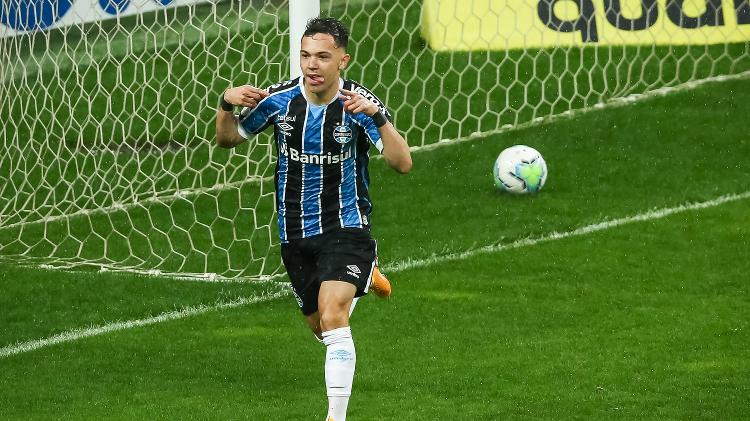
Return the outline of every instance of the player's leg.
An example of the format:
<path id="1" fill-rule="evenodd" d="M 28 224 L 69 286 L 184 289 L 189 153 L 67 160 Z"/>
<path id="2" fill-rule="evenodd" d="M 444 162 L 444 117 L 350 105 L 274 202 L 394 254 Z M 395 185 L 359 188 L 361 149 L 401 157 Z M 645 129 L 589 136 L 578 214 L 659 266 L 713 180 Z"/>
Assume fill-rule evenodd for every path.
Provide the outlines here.
<path id="1" fill-rule="evenodd" d="M 323 339 L 327 347 L 325 368 L 329 405 L 329 418 L 335 421 L 345 420 L 349 397 L 351 392 L 356 362 L 356 353 L 349 323 L 349 317 L 355 298 L 366 294 L 371 284 L 373 269 L 375 265 L 375 245 L 366 229 L 342 229 L 327 236 L 318 256 L 318 270 L 322 280 L 318 302 Z"/>
<path id="2" fill-rule="evenodd" d="M 322 343 L 322 331 L 320 319 L 320 314 L 317 310 L 316 312 L 306 316 L 306 321 L 309 327 L 317 339 Z M 359 298 L 355 297 L 350 305 L 348 313 L 350 317 L 352 313 Z"/>
<path id="3" fill-rule="evenodd" d="M 318 305 L 323 342 L 326 346 L 325 379 L 329 406 L 328 410 L 327 419 L 335 421 L 345 421 L 349 398 L 351 393 L 356 363 L 356 353 L 349 322 L 350 309 L 357 290 L 356 286 L 348 282 L 331 280 L 321 283 Z"/>
<path id="4" fill-rule="evenodd" d="M 320 311 L 315 312 L 306 316 L 306 321 L 309 327 L 318 340 L 322 343 L 322 333 Z M 359 297 L 355 297 L 352 301 L 348 311 L 348 316 L 350 317 L 354 309 Z"/>
<path id="5" fill-rule="evenodd" d="M 356 286 L 348 282 L 333 280 L 329 280 L 321 283 L 318 299 L 318 310 L 320 322 L 320 326 L 323 332 L 343 327 L 349 327 L 349 310 L 351 306 L 357 290 Z"/>
<path id="6" fill-rule="evenodd" d="M 322 332 L 320 326 L 320 318 L 318 310 L 318 296 L 320 285 L 316 277 L 317 264 L 314 256 L 309 253 L 305 247 L 301 247 L 300 244 L 307 244 L 306 240 L 301 240 L 288 243 L 282 244 L 281 249 L 282 260 L 286 269 L 291 282 L 291 289 L 309 327 L 317 339 L 322 342 Z"/>

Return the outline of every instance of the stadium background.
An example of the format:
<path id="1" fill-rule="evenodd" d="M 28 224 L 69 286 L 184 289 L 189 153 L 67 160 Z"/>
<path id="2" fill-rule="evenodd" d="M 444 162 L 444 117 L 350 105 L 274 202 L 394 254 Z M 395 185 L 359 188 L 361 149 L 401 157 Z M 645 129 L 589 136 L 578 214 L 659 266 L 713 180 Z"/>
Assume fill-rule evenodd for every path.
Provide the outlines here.
<path id="1" fill-rule="evenodd" d="M 692 45 L 574 45 L 520 49 L 435 52 L 423 39 L 422 2 L 382 1 L 323 2 L 322 11 L 351 22 L 354 64 L 345 75 L 372 87 L 388 104 L 414 150 L 415 171 L 406 178 L 389 173 L 381 161 L 373 162 L 374 221 L 384 267 L 389 270 L 397 292 L 389 302 L 366 299 L 352 321 L 361 355 L 350 416 L 357 419 L 633 418 L 742 418 L 748 391 L 747 199 L 749 142 L 747 135 L 749 42 L 699 39 Z M 2 320 L 0 416 L 11 419 L 78 418 L 228 418 L 315 419 L 325 405 L 313 392 L 320 387 L 319 347 L 307 334 L 286 289 L 278 262 L 272 211 L 272 151 L 268 137 L 234 151 L 219 151 L 211 145 L 216 95 L 230 83 L 270 84 L 284 78 L 288 67 L 285 2 L 222 2 L 196 5 L 3 39 L 0 106 L 6 115 L 0 164 L 0 272 Z M 538 197 L 509 197 L 493 189 L 491 163 L 503 147 L 521 143 L 540 149 L 551 168 L 548 184 Z M 744 27 L 729 27 L 731 2 L 723 2 L 728 29 L 733 35 Z"/>

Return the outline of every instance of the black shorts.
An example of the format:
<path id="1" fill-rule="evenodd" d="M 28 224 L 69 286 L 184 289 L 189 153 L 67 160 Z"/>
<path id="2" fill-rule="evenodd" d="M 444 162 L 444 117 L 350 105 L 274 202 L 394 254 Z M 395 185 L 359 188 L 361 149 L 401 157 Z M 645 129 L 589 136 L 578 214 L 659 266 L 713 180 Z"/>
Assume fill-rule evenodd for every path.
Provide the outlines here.
<path id="1" fill-rule="evenodd" d="M 282 259 L 288 273 L 296 299 L 304 315 L 309 315 L 318 311 L 318 295 L 322 281 L 336 280 L 347 282 L 356 286 L 356 298 L 365 295 L 368 291 L 374 266 L 376 265 L 376 242 L 372 239 L 368 230 L 356 228 L 344 228 L 307 238 L 290 241 L 281 245 Z"/>

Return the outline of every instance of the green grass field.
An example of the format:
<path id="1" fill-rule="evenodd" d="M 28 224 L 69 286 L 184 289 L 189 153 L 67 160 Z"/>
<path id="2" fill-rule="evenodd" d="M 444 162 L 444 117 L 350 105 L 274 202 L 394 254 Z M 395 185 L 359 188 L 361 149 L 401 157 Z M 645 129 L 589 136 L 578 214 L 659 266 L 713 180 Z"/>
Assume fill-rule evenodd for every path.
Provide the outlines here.
<path id="1" fill-rule="evenodd" d="M 396 291 L 388 302 L 369 297 L 360 301 L 352 320 L 359 361 L 350 408 L 350 420 L 537 419 L 746 419 L 750 387 L 750 296 L 748 290 L 750 235 L 748 194 L 750 142 L 745 123 L 750 112 L 750 80 L 743 79 L 713 84 L 617 108 L 604 109 L 543 125 L 415 153 L 413 173 L 402 177 L 386 169 L 381 159 L 372 163 L 375 236 L 379 239 L 381 264 L 393 268 L 410 260 L 424 263 L 416 268 L 389 272 Z M 61 343 L 0 358 L 0 419 L 239 419 L 318 420 L 324 418 L 323 349 L 309 334 L 290 294 L 281 298 Z M 19 267 L 7 258 L 0 259 L 0 346 L 10 350 L 15 344 L 81 328 L 144 318 L 189 307 L 211 306 L 275 291 L 273 284 L 192 282 L 124 274 L 56 271 Z M 543 153 L 551 171 L 545 188 L 537 197 L 514 197 L 496 191 L 491 180 L 492 161 L 503 147 L 517 143 L 532 145 Z M 607 221 L 703 201 L 708 206 L 612 227 L 493 252 L 477 252 L 483 247 L 508 245 L 525 238 L 535 239 Z M 735 198 L 720 204 L 719 197 Z"/>
<path id="2" fill-rule="evenodd" d="M 750 240 L 750 134 L 750 76 L 518 129 L 414 152 L 414 170 L 406 177 L 394 173 L 380 160 L 371 161 L 374 235 L 379 241 L 380 262 L 396 287 L 392 299 L 363 298 L 351 319 L 359 358 L 349 420 L 650 419 L 746 419 L 750 388 L 750 296 L 748 292 Z M 100 266 L 181 273 L 214 272 L 228 277 L 281 274 L 272 197 L 273 148 L 267 135 L 229 152 L 213 146 L 215 98 L 227 84 L 253 83 L 263 87 L 284 77 L 288 64 L 284 2 L 272 1 L 259 12 L 243 2 L 220 2 L 66 31 L 64 41 L 53 32 L 3 44 L 0 49 L 19 60 L 0 64 L 0 108 L 11 116 L 0 130 L 0 347 L 0 420 L 87 419 L 230 419 L 319 420 L 324 417 L 323 349 L 307 330 L 283 277 L 271 282 L 196 282 L 161 276 L 98 272 Z M 330 0 L 322 9 L 351 23 L 353 63 L 344 75 L 371 87 L 392 108 L 396 124 L 413 146 L 460 138 L 592 106 L 616 98 L 717 75 L 735 75 L 750 70 L 750 44 L 568 48 L 499 52 L 435 53 L 419 39 L 420 2 L 408 0 Z M 513 144 L 529 144 L 543 153 L 551 174 L 538 196 L 518 197 L 496 191 L 491 166 L 499 151 Z M 47 270 L 49 264 L 69 269 Z"/>

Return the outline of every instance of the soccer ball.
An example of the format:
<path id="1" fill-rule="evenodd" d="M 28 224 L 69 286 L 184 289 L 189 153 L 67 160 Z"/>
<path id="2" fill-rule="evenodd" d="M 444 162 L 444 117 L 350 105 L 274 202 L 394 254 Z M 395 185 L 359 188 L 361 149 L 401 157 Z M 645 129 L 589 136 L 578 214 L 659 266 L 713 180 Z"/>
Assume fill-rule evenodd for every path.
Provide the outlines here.
<path id="1" fill-rule="evenodd" d="M 499 188 L 506 191 L 519 194 L 536 193 L 544 186 L 547 176 L 547 167 L 544 159 L 538 151 L 528 146 L 522 145 L 516 145 L 503 150 L 496 159 L 493 170 L 495 185 Z"/>

